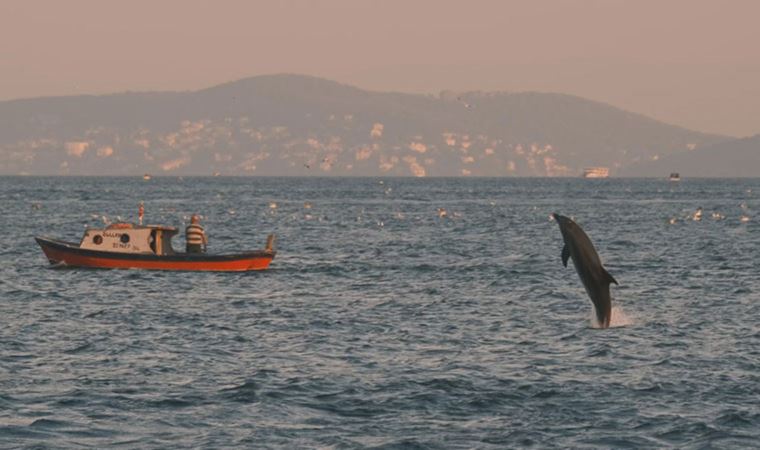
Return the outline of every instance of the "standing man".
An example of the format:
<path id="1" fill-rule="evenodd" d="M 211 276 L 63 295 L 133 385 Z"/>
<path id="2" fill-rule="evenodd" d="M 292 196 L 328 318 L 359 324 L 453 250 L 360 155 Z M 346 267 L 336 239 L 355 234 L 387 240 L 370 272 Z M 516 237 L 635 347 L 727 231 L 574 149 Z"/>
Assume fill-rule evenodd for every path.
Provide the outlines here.
<path id="1" fill-rule="evenodd" d="M 186 253 L 204 253 L 206 249 L 207 239 L 204 229 L 199 223 L 199 216 L 194 214 L 191 218 L 191 223 L 187 226 L 185 231 L 186 237 Z"/>

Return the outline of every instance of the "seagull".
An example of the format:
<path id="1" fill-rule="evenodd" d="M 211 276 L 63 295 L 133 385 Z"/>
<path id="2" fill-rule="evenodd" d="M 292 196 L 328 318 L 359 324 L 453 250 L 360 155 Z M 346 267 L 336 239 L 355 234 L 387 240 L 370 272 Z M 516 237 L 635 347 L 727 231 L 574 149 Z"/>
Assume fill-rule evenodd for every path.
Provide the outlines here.
<path id="1" fill-rule="evenodd" d="M 473 107 L 473 106 L 462 99 L 461 97 L 457 97 L 457 100 L 464 105 L 464 107 L 468 109 L 472 109 Z"/>

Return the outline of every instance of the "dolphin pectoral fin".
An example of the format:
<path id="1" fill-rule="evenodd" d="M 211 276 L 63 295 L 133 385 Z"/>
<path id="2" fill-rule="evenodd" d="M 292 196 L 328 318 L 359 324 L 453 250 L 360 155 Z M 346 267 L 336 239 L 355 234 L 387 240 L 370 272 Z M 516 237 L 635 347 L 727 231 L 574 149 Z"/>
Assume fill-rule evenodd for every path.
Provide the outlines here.
<path id="1" fill-rule="evenodd" d="M 609 284 L 614 283 L 614 284 L 619 285 L 619 284 L 609 272 L 607 272 L 607 270 L 603 268 L 604 275 L 605 281 L 609 283 Z"/>
<path id="2" fill-rule="evenodd" d="M 563 247 L 561 255 L 563 264 L 567 268 L 568 260 L 570 257 L 570 252 L 568 247 L 566 243 Z"/>

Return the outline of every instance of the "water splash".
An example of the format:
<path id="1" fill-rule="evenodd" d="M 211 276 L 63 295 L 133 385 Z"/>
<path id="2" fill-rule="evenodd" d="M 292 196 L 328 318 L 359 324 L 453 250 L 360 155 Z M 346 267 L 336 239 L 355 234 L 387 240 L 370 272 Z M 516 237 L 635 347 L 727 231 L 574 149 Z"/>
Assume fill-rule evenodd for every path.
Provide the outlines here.
<path id="1" fill-rule="evenodd" d="M 634 316 L 626 314 L 622 307 L 618 306 L 613 306 L 612 310 L 610 323 L 610 327 L 624 327 L 633 325 L 635 323 Z"/>
<path id="2" fill-rule="evenodd" d="M 635 322 L 634 317 L 630 316 L 619 306 L 613 306 L 612 309 L 610 321 L 609 328 L 614 328 L 632 326 Z M 592 313 L 590 319 L 591 327 L 596 329 L 601 328 L 600 323 L 596 319 L 594 311 L 592 306 Z"/>

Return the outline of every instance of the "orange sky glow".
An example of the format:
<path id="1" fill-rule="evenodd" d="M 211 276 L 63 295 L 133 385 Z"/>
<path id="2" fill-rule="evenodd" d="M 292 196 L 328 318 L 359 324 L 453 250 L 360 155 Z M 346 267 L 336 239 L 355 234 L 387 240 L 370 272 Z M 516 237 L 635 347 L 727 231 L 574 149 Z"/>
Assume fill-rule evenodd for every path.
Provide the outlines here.
<path id="1" fill-rule="evenodd" d="M 320 76 L 371 90 L 435 93 L 445 89 L 462 90 L 552 91 L 573 94 L 600 101 L 691 129 L 740 136 L 760 133 L 760 26 L 760 2 L 749 0 L 710 1 L 698 0 L 635 0 L 443 1 L 355 0 L 209 1 L 183 0 L 111 2 L 94 0 L 42 1 L 5 0 L 0 5 L 0 100 L 53 95 L 98 94 L 124 91 L 197 89 L 248 76 L 286 72 Z"/>

